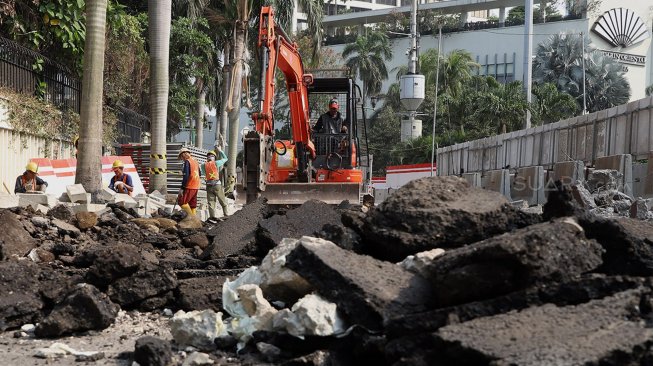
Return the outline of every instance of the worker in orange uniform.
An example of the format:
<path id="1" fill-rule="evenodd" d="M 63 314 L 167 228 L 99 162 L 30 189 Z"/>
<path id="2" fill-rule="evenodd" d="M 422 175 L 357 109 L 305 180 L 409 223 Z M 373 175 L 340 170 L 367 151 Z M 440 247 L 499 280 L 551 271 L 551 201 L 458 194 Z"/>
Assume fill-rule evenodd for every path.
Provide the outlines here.
<path id="1" fill-rule="evenodd" d="M 48 185 L 48 183 L 38 177 L 38 165 L 33 162 L 29 162 L 26 167 L 25 172 L 16 179 L 16 181 L 14 193 L 45 192 Z"/>
<path id="2" fill-rule="evenodd" d="M 178 196 L 178 203 L 183 210 L 190 215 L 196 215 L 197 199 L 197 194 L 201 184 L 200 177 L 200 167 L 198 163 L 191 155 L 191 151 L 187 148 L 181 148 L 178 158 L 183 160 L 182 175 L 183 173 L 182 184 Z"/>
<path id="3" fill-rule="evenodd" d="M 124 163 L 120 160 L 115 160 L 112 165 L 112 169 L 115 175 L 111 179 L 108 188 L 118 193 L 127 194 L 131 196 L 133 191 L 133 185 L 132 178 L 128 174 L 124 173 Z"/>
<path id="4" fill-rule="evenodd" d="M 218 148 L 217 151 L 220 155 L 220 159 L 216 160 L 217 155 L 215 151 L 209 151 L 207 154 L 207 162 L 201 165 L 201 175 L 205 177 L 206 183 L 207 199 L 209 211 L 209 220 L 216 219 L 216 200 L 219 201 L 223 211 L 224 216 L 228 216 L 228 207 L 226 198 L 220 179 L 219 172 L 228 159 L 226 155 L 222 150 Z"/>

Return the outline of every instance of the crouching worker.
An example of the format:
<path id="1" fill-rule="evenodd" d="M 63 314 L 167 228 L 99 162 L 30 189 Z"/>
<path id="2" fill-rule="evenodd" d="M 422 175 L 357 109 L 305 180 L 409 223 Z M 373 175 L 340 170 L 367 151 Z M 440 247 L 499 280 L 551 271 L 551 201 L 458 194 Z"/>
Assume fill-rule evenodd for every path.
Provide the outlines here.
<path id="1" fill-rule="evenodd" d="M 41 179 L 38 175 L 38 165 L 33 162 L 29 162 L 24 173 L 18 177 L 17 176 L 14 193 L 45 192 L 48 185 L 48 183 Z"/>
<path id="2" fill-rule="evenodd" d="M 118 193 L 127 194 L 131 196 L 133 191 L 133 185 L 132 178 L 128 174 L 124 173 L 124 164 L 119 160 L 115 160 L 113 163 L 112 168 L 115 175 L 111 179 L 108 188 Z"/>
<path id="3" fill-rule="evenodd" d="M 200 168 L 198 162 L 192 158 L 190 150 L 187 148 L 181 148 L 178 158 L 183 160 L 182 174 L 183 174 L 181 189 L 179 190 L 178 199 L 178 204 L 188 215 L 196 215 L 197 199 L 197 194 L 201 184 L 200 177 Z"/>

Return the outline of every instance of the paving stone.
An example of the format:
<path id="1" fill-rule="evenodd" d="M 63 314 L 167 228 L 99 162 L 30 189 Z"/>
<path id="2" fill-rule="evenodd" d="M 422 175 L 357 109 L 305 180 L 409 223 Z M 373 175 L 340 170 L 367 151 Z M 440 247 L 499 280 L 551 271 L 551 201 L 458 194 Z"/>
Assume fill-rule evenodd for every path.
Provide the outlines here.
<path id="1" fill-rule="evenodd" d="M 489 191 L 470 186 L 465 180 L 457 177 L 433 177 L 414 180 L 403 186 L 384 201 L 370 214 L 362 228 L 366 253 L 380 259 L 399 262 L 409 255 L 432 249 L 458 247 L 540 221 L 540 216 L 526 214 L 511 206 L 507 199 L 497 192 Z"/>
<path id="2" fill-rule="evenodd" d="M 650 356 L 653 331 L 643 319 L 648 318 L 650 310 L 639 308 L 639 304 L 644 300 L 650 303 L 650 289 L 640 289 L 627 291 L 602 299 L 575 306 L 559 307 L 548 305 L 530 308 L 523 311 L 476 319 L 460 324 L 440 328 L 435 335 L 434 344 L 442 344 L 442 349 L 438 356 L 441 365 L 480 364 L 523 365 L 618 365 L 646 363 Z"/>
<path id="3" fill-rule="evenodd" d="M 579 220 L 580 224 L 585 228 L 587 237 L 596 239 L 602 245 L 605 250 L 603 257 L 603 265 L 597 270 L 603 273 L 642 276 L 653 276 L 653 222 L 627 218 L 609 219 L 590 217 Z"/>
<path id="4" fill-rule="evenodd" d="M 147 336 L 137 339 L 135 343 L 134 360 L 141 366 L 166 366 L 171 364 L 173 355 L 170 343 L 167 341 L 151 336 Z"/>
<path id="5" fill-rule="evenodd" d="M 82 184 L 73 184 L 75 185 L 70 185 L 66 187 L 66 191 L 70 202 L 75 203 L 91 203 L 84 188 Z"/>
<path id="6" fill-rule="evenodd" d="M 433 302 L 432 290 L 424 278 L 407 271 L 395 264 L 378 260 L 371 257 L 357 254 L 341 248 L 330 242 L 318 238 L 302 237 L 298 246 L 287 257 L 286 266 L 296 272 L 310 283 L 322 297 L 337 304 L 339 309 L 344 313 L 351 324 L 360 324 L 371 329 L 382 329 L 384 320 L 395 317 L 399 314 L 408 314 L 426 310 Z"/>
<path id="7" fill-rule="evenodd" d="M 534 225 L 463 247 L 447 251 L 430 262 L 423 271 L 427 273 L 436 295 L 438 306 L 442 307 L 495 297 L 525 288 L 539 282 L 554 282 L 567 280 L 598 267 L 602 262 L 603 249 L 597 242 L 585 238 L 582 227 L 573 219 L 567 218 L 552 222 Z"/>
<path id="8" fill-rule="evenodd" d="M 90 284 L 82 284 L 77 286 L 71 294 L 61 303 L 57 304 L 52 312 L 38 324 L 35 330 L 35 335 L 39 337 L 54 337 L 75 332 L 90 330 L 99 330 L 107 328 L 113 322 L 117 315 L 119 308 L 117 305 L 112 303 L 106 295 Z"/>
<path id="9" fill-rule="evenodd" d="M 23 257 L 36 247 L 37 243 L 35 239 L 31 237 L 28 231 L 23 226 L 19 219 L 19 216 L 7 210 L 0 210 L 0 260 L 6 260 L 13 257 Z"/>

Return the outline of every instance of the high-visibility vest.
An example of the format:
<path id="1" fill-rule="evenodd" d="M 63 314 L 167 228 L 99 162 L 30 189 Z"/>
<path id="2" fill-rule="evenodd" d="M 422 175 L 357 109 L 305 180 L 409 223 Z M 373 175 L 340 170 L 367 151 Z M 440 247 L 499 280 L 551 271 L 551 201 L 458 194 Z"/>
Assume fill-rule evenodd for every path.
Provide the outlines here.
<path id="1" fill-rule="evenodd" d="M 205 163 L 205 170 L 206 180 L 209 181 L 214 181 L 219 180 L 219 175 L 217 166 L 215 162 L 216 161 L 209 161 Z"/>
<path id="2" fill-rule="evenodd" d="M 123 186 L 119 187 L 121 188 L 116 188 L 115 185 L 116 178 L 115 174 L 113 178 L 114 182 L 114 189 L 115 189 L 117 193 L 127 194 L 131 196 L 131 192 L 126 188 Z M 121 180 L 126 186 L 127 182 L 127 174 L 122 173 L 120 181 Z"/>
<path id="3" fill-rule="evenodd" d="M 26 190 L 26 192 L 35 192 L 36 190 L 36 180 L 35 178 L 31 180 L 32 185 L 32 189 L 29 191 Z M 21 178 L 23 188 L 26 188 L 26 184 L 29 182 L 28 178 L 27 180 L 24 174 Z"/>
<path id="4" fill-rule="evenodd" d="M 199 170 L 199 165 L 196 160 L 195 161 L 192 157 L 188 159 L 188 160 L 190 167 L 190 175 L 188 178 L 187 183 L 185 188 L 190 189 L 199 189 L 201 184 Z"/>

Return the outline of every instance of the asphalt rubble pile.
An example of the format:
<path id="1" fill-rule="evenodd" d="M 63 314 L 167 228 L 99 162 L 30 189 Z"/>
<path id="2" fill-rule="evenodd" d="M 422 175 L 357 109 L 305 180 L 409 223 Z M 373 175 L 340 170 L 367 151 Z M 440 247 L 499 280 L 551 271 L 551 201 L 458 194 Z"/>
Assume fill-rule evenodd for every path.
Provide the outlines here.
<path id="1" fill-rule="evenodd" d="M 578 205 L 576 188 L 557 184 L 550 192 L 542 214 L 521 211 L 497 193 L 478 189 L 455 177 L 438 177 L 413 180 L 373 209 L 344 202 L 336 208 L 314 200 L 295 208 L 272 208 L 262 198 L 212 226 L 176 214 L 168 218 L 163 211 L 143 219 L 135 211 L 113 203 L 103 215 L 73 214 L 63 206 L 51 209 L 46 216 L 29 208 L 0 210 L 0 292 L 9 296 L 0 297 L 0 327 L 21 337 L 60 337 L 110 326 L 122 311 L 154 312 L 166 318 L 172 341 L 148 335 L 137 340 L 134 349 L 125 350 L 137 365 L 216 365 L 227 357 L 241 364 L 314 365 L 382 365 L 599 364 L 603 365 L 646 364 L 653 356 L 653 222 L 636 218 L 602 216 L 600 211 Z M 53 344 L 54 352 L 73 354 L 64 344 Z"/>
<path id="2" fill-rule="evenodd" d="M 604 217 L 629 217 L 644 220 L 653 220 L 653 199 L 646 199 L 639 197 L 633 198 L 623 193 L 623 174 L 616 170 L 602 169 L 591 171 L 586 180 L 573 182 L 569 186 L 574 201 L 581 207 L 596 215 Z"/>

